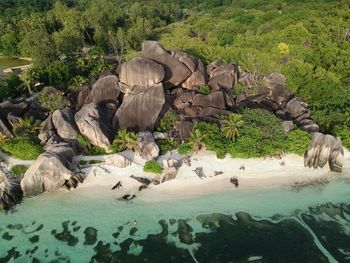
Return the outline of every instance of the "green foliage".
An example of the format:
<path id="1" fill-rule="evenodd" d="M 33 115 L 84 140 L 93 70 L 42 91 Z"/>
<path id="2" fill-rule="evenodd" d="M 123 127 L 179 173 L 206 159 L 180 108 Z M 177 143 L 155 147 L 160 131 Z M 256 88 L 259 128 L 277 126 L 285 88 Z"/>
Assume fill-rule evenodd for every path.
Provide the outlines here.
<path id="1" fill-rule="evenodd" d="M 6 143 L 1 146 L 2 149 L 16 158 L 24 160 L 35 160 L 43 151 L 43 146 L 39 144 L 36 140 L 31 137 L 28 136 L 24 137 L 19 136 L 12 139 Z"/>
<path id="2" fill-rule="evenodd" d="M 160 132 L 166 132 L 173 129 L 177 120 L 178 116 L 177 113 L 171 110 L 170 110 L 165 113 L 165 115 L 159 121 L 158 126 L 157 124 L 156 130 Z"/>
<path id="3" fill-rule="evenodd" d="M 13 133 L 15 136 L 34 135 L 39 131 L 40 127 L 40 122 L 36 122 L 35 118 L 31 116 L 23 119 L 24 118 L 19 118 L 17 123 L 13 125 Z"/>
<path id="4" fill-rule="evenodd" d="M 180 145 L 177 150 L 178 150 L 178 152 L 182 155 L 187 155 L 191 153 L 192 151 L 191 146 L 185 143 L 184 143 Z"/>
<path id="5" fill-rule="evenodd" d="M 0 101 L 10 98 L 14 98 L 20 94 L 19 91 L 19 87 L 20 87 L 22 83 L 20 79 L 17 75 L 13 74 L 11 74 L 11 75 L 5 78 L 0 78 Z"/>
<path id="6" fill-rule="evenodd" d="M 19 176 L 23 176 L 27 170 L 28 168 L 27 166 L 23 165 L 15 165 L 10 169 L 12 170 L 10 170 L 13 175 Z"/>
<path id="7" fill-rule="evenodd" d="M 163 170 L 163 169 L 157 161 L 151 160 L 146 162 L 143 168 L 143 171 L 148 173 L 161 174 Z"/>
<path id="8" fill-rule="evenodd" d="M 6 135 L 1 132 L 0 133 L 0 147 L 5 144 L 10 140 Z"/>
<path id="9" fill-rule="evenodd" d="M 243 126 L 244 122 L 242 119 L 242 116 L 238 114 L 230 114 L 227 119 L 224 119 L 221 124 L 221 130 L 226 138 L 231 140 L 236 139 L 239 137 L 239 128 Z"/>
<path id="10" fill-rule="evenodd" d="M 76 139 L 81 147 L 82 149 L 82 153 L 87 155 L 94 156 L 101 155 L 105 155 L 106 153 L 107 152 L 103 149 L 95 146 L 91 144 L 89 140 L 84 136 L 80 134 L 76 137 Z"/>
<path id="11" fill-rule="evenodd" d="M 197 144 L 205 146 L 207 150 L 215 152 L 217 155 L 217 157 L 221 159 L 225 157 L 227 150 L 227 140 L 221 131 L 219 127 L 215 124 L 211 124 L 203 122 L 198 122 L 200 123 L 196 123 L 193 129 L 198 131 L 200 135 L 195 135 L 201 140 L 194 140 L 195 142 L 198 141 Z M 195 148 L 192 148 L 193 151 L 196 151 Z"/>
<path id="12" fill-rule="evenodd" d="M 299 129 L 295 129 L 287 134 L 287 138 L 284 142 L 284 150 L 287 152 L 294 153 L 298 155 L 303 156 L 305 152 L 308 148 L 311 142 L 311 134 L 305 131 L 303 131 Z"/>
<path id="13" fill-rule="evenodd" d="M 204 142 L 205 136 L 200 130 L 194 127 L 192 131 L 188 140 L 187 144 L 191 147 L 192 151 L 197 152 L 204 146 Z"/>
<path id="14" fill-rule="evenodd" d="M 208 85 L 204 85 L 202 86 L 197 90 L 202 94 L 205 95 L 208 95 L 211 91 L 211 87 Z"/>
<path id="15" fill-rule="evenodd" d="M 339 126 L 335 127 L 335 135 L 341 138 L 343 146 L 344 146 L 348 149 L 350 149 L 350 128 L 345 126 Z"/>
<path id="16" fill-rule="evenodd" d="M 117 134 L 110 147 L 113 152 L 120 152 L 128 149 L 131 150 L 135 150 L 137 137 L 137 134 L 133 132 L 129 132 L 124 128 L 118 130 Z"/>
<path id="17" fill-rule="evenodd" d="M 164 154 L 168 152 L 176 149 L 180 146 L 181 142 L 181 141 L 177 139 L 172 137 L 168 137 L 168 138 L 160 140 L 157 140 L 156 142 L 159 148 L 160 152 L 160 154 Z"/>
<path id="18" fill-rule="evenodd" d="M 38 104 L 43 108 L 50 111 L 50 112 L 54 112 L 56 110 L 62 109 L 66 108 L 66 107 L 68 103 L 67 99 L 61 94 L 56 92 L 50 93 L 43 91 L 38 95 L 37 100 Z"/>

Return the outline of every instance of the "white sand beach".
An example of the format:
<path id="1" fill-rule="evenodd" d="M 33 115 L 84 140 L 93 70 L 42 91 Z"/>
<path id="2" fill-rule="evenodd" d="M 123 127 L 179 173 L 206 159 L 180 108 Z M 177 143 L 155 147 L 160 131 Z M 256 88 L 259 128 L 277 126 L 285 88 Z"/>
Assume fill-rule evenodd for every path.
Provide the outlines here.
<path id="1" fill-rule="evenodd" d="M 82 169 L 87 175 L 85 182 L 73 191 L 89 187 L 102 186 L 102 189 L 109 190 L 119 181 L 122 183 L 122 187 L 114 190 L 117 198 L 119 198 L 126 194 L 135 195 L 139 198 L 152 201 L 195 196 L 228 190 L 239 191 L 247 189 L 259 189 L 278 186 L 309 183 L 327 182 L 340 177 L 350 177 L 350 152 L 345 149 L 343 170 L 342 174 L 330 172 L 328 165 L 321 169 L 304 168 L 303 157 L 292 154 L 287 154 L 282 159 L 273 158 L 235 159 L 228 157 L 222 160 L 216 158 L 215 154 L 205 151 L 201 151 L 191 156 L 190 160 L 190 164 L 183 160 L 182 166 L 178 170 L 176 178 L 158 185 L 150 184 L 148 189 L 139 192 L 138 189 L 142 184 L 130 177 L 132 175 L 152 179 L 156 175 L 143 173 L 143 160 L 129 153 L 128 151 L 121 154 L 133 160 L 133 164 L 125 168 L 119 168 L 112 166 L 106 165 L 102 163 Z M 181 156 L 175 152 L 162 156 L 160 160 L 169 158 L 181 160 Z M 201 179 L 193 170 L 201 167 L 205 176 Z M 238 179 L 239 186 L 237 187 L 229 181 L 232 176 Z M 78 157 L 78 159 L 85 159 L 104 160 L 103 156 L 95 158 L 84 158 Z M 245 169 L 240 169 L 243 165 Z"/>

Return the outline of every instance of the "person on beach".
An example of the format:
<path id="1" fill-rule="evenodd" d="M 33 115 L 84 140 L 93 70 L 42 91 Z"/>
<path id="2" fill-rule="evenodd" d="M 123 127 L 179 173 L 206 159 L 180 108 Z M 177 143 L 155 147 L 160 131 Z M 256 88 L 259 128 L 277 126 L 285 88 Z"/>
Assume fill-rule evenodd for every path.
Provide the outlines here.
<path id="1" fill-rule="evenodd" d="M 239 169 L 239 170 L 243 170 L 244 171 L 245 170 L 245 166 L 243 165 L 241 165 Z"/>

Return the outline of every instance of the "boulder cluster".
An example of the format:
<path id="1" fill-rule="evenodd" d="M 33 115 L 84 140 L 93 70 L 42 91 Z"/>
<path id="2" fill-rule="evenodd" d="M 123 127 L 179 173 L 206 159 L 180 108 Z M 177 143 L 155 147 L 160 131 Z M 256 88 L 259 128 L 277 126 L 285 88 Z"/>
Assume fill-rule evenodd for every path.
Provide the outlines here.
<path id="1" fill-rule="evenodd" d="M 340 139 L 318 133 L 320 127 L 310 119 L 310 111 L 306 102 L 301 101 L 285 89 L 286 78 L 277 72 L 264 76 L 248 72 L 240 72 L 237 64 L 214 61 L 205 67 L 202 61 L 180 50 L 165 50 L 157 41 L 145 41 L 142 46 L 141 57 L 135 58 L 118 66 L 114 71 L 106 71 L 90 86 L 80 86 L 66 97 L 69 99 L 69 107 L 49 113 L 40 108 L 34 99 L 11 100 L 0 103 L 0 132 L 7 137 L 13 137 L 12 127 L 19 117 L 32 116 L 42 123 L 39 139 L 45 147 L 45 151 L 29 168 L 22 179 L 21 186 L 25 195 L 33 195 L 46 191 L 56 191 L 60 186 L 74 187 L 84 179 L 72 160 L 79 146 L 76 139 L 81 133 L 92 145 L 108 150 L 117 131 L 122 128 L 138 132 L 137 150 L 144 159 L 149 160 L 156 159 L 160 153 L 154 139 L 160 134 L 153 133 L 154 128 L 161 118 L 169 111 L 175 111 L 179 116 L 171 135 L 185 140 L 190 136 L 194 123 L 201 121 L 220 123 L 219 116 L 229 114 L 242 107 L 267 109 L 285 121 L 284 128 L 287 132 L 296 124 L 303 130 L 315 133 L 311 147 L 305 155 L 305 166 L 314 167 L 322 167 L 329 160 L 331 170 L 341 172 L 343 152 Z M 255 88 L 254 94 L 243 93 L 236 95 L 232 88 L 238 84 L 243 85 L 248 89 Z M 174 167 L 155 181 L 161 182 L 176 175 Z M 117 157 L 108 161 L 122 166 L 128 164 L 128 160 Z M 60 92 L 50 87 L 45 87 L 45 92 Z M 202 87 L 209 88 L 209 91 L 203 92 Z"/>

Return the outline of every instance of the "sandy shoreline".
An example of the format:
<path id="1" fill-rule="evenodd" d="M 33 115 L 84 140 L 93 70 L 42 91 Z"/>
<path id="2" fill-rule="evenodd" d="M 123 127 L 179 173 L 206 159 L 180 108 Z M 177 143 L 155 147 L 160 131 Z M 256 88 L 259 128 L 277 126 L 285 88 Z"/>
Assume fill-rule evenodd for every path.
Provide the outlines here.
<path id="1" fill-rule="evenodd" d="M 350 154 L 348 150 L 345 150 L 344 159 L 343 174 L 332 173 L 327 165 L 321 169 L 313 169 L 305 168 L 303 162 L 303 158 L 293 154 L 288 154 L 281 159 L 271 158 L 239 159 L 235 159 L 228 157 L 222 160 L 217 159 L 213 153 L 202 151 L 191 156 L 191 165 L 184 163 L 178 170 L 176 178 L 159 185 L 155 185 L 151 184 L 148 189 L 139 192 L 138 189 L 141 183 L 129 177 L 132 175 L 152 179 L 155 175 L 143 173 L 142 161 L 133 155 L 134 164 L 125 168 L 119 168 L 103 164 L 83 169 L 87 176 L 84 182 L 75 191 L 81 189 L 99 186 L 104 191 L 109 191 L 117 182 L 121 181 L 123 187 L 118 189 L 113 190 L 117 199 L 127 194 L 133 195 L 145 201 L 152 201 L 187 197 L 191 197 L 229 190 L 237 191 L 246 190 L 260 190 L 265 188 L 288 185 L 301 184 L 312 181 L 324 182 L 328 182 L 340 177 L 350 177 Z M 202 167 L 206 177 L 202 179 L 198 177 L 194 170 L 198 167 Z M 237 188 L 229 181 L 232 176 L 238 178 L 239 186 Z M 180 158 L 176 152 L 171 158 Z M 243 164 L 246 170 L 239 170 Z M 215 176 L 215 172 L 221 172 L 223 173 Z M 123 154 L 130 158 L 130 153 Z M 103 156 L 98 158 L 103 161 Z M 280 164 L 284 162 L 284 167 Z"/>

